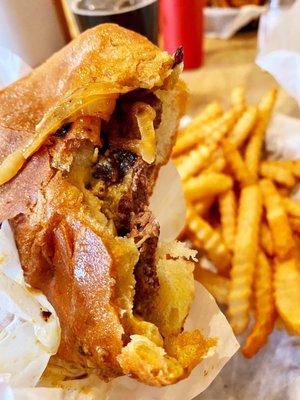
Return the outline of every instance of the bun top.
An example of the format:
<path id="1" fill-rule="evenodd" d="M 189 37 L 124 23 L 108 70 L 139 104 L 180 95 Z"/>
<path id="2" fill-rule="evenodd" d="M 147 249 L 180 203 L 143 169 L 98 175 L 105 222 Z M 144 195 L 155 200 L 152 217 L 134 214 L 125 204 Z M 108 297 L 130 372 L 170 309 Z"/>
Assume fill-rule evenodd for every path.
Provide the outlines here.
<path id="1" fill-rule="evenodd" d="M 114 24 L 102 24 L 94 28 L 86 31 L 25 77 L 12 84 L 0 92 L 0 125 L 11 129 L 33 131 L 46 112 L 64 97 L 80 88 L 95 83 L 104 83 L 107 90 L 112 89 L 127 91 L 142 88 L 150 89 L 161 86 L 164 80 L 169 74 L 173 64 L 173 58 L 167 53 L 162 51 L 143 36 Z M 4 156 L 0 151 L 0 160 Z"/>

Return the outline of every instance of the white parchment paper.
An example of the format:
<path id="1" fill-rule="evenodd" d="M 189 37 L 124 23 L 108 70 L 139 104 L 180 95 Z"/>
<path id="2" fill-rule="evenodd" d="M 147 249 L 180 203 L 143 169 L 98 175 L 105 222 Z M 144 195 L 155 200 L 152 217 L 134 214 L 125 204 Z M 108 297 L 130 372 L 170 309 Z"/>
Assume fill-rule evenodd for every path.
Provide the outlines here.
<path id="1" fill-rule="evenodd" d="M 26 375 L 22 376 L 22 369 L 18 368 L 21 376 L 17 384 L 13 384 L 15 376 L 11 368 L 0 370 L 0 400 L 25 400 L 29 399 L 54 400 L 66 399 L 71 400 L 147 400 L 190 400 L 198 394 L 205 390 L 226 363 L 238 349 L 238 344 L 226 319 L 219 309 L 213 298 L 201 285 L 197 283 L 195 299 L 190 313 L 186 321 L 186 329 L 200 329 L 205 335 L 219 338 L 218 344 L 213 352 L 198 366 L 194 369 L 190 377 L 172 386 L 158 389 L 146 386 L 127 377 L 120 377 L 107 384 L 97 380 L 92 382 L 74 382 L 74 390 L 66 390 L 47 388 L 33 388 L 29 386 L 33 386 L 47 364 L 47 357 L 39 360 L 34 353 L 30 360 L 30 353 L 26 353 L 27 360 L 25 364 L 30 363 L 36 367 L 31 371 L 34 376 L 34 380 L 30 380 Z M 156 189 L 151 201 L 152 209 L 158 216 L 164 240 L 171 240 L 175 238 L 182 228 L 185 217 L 185 211 L 179 176 L 170 162 L 159 175 Z M 1 260 L 0 267 L 5 274 L 6 279 L 11 279 L 12 284 L 18 285 L 20 291 L 25 291 L 20 265 L 12 234 L 6 223 L 1 238 L 1 250 L 4 255 Z M 0 73 L 2 85 L 6 85 L 18 77 L 28 72 L 28 67 L 20 59 L 4 49 L 0 49 Z M 5 354 L 5 361 L 19 359 L 19 366 L 24 362 L 23 353 L 27 346 L 23 348 L 16 347 Z M 26 343 L 31 336 L 26 337 L 27 333 L 23 330 L 15 330 L 16 338 L 19 342 Z M 40 295 L 37 299 L 33 293 L 30 299 L 30 292 L 26 290 L 26 296 L 29 296 L 28 301 L 40 301 L 43 307 L 46 303 Z M 17 302 L 14 294 L 10 293 L 12 303 Z M 4 305 L 3 313 L 11 311 L 5 308 L 5 304 L 0 304 L 0 308 Z M 57 338 L 53 332 L 48 332 L 50 338 Z M 31 324 L 34 328 L 35 318 L 30 319 Z M 0 341 L 3 330 L 0 322 Z M 4 353 L 0 353 L 0 367 Z M 28 381 L 28 389 L 24 387 Z M 161 192 L 163 197 L 158 198 Z M 28 333 L 32 336 L 32 330 Z M 83 390 L 79 389 L 83 386 Z"/>
<path id="2" fill-rule="evenodd" d="M 242 28 L 252 21 L 260 17 L 267 7 L 263 6 L 247 5 L 242 7 L 236 8 L 230 8 L 208 7 L 204 8 L 205 26 L 205 35 L 212 38 L 229 39 L 237 32 Z"/>

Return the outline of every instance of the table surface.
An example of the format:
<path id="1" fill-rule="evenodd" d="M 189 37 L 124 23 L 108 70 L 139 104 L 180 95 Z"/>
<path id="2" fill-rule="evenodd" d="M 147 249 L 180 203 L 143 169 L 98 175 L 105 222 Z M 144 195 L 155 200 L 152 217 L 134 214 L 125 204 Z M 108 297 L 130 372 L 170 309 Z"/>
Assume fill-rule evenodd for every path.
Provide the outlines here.
<path id="1" fill-rule="evenodd" d="M 257 38 L 256 33 L 241 33 L 228 40 L 214 39 L 205 39 L 205 58 L 204 65 L 197 70 L 185 71 L 182 78 L 187 82 L 190 93 L 190 98 L 187 113 L 193 115 L 210 102 L 216 100 L 221 102 L 225 105 L 227 104 L 230 91 L 236 86 L 241 85 L 245 87 L 249 103 L 257 103 L 260 96 L 269 88 L 276 85 L 274 79 L 267 73 L 262 71 L 259 67 L 255 65 L 255 59 L 257 51 Z M 287 93 L 280 89 L 276 107 L 276 111 L 295 116 L 299 113 L 299 108 L 296 103 Z"/>

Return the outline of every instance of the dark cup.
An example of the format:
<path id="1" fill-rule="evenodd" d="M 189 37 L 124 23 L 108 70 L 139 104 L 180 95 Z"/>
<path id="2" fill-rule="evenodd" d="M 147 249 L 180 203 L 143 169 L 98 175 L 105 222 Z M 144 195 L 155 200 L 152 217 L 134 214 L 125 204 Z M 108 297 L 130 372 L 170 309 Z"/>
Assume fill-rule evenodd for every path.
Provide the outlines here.
<path id="1" fill-rule="evenodd" d="M 71 2 L 72 10 L 76 19 L 80 32 L 102 23 L 115 23 L 121 26 L 139 33 L 147 37 L 153 44 L 158 44 L 158 5 L 157 0 L 140 0 L 138 4 L 125 6 L 117 10 L 101 10 L 96 8 L 92 11 L 91 7 L 87 8 L 85 0 L 79 0 Z M 93 2 L 90 0 L 89 5 Z"/>

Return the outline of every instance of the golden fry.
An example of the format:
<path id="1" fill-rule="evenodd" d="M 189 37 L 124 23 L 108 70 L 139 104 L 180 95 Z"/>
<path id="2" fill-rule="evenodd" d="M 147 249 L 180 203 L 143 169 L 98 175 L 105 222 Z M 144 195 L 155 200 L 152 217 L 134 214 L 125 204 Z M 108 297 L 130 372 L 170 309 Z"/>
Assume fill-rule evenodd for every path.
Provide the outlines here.
<path id="1" fill-rule="evenodd" d="M 225 246 L 219 233 L 207 222 L 203 218 L 199 217 L 193 209 L 189 207 L 187 218 L 187 224 L 190 231 L 194 234 L 197 239 L 193 242 L 196 247 L 200 250 L 204 250 L 206 252 L 207 256 L 213 263 L 218 270 L 223 273 L 227 273 L 230 265 L 230 255 Z"/>
<path id="2" fill-rule="evenodd" d="M 225 169 L 226 165 L 226 161 L 225 161 L 222 149 L 219 145 L 213 152 L 207 162 L 207 164 L 203 170 L 202 169 L 202 173 L 217 172 L 221 172 Z"/>
<path id="3" fill-rule="evenodd" d="M 197 174 L 205 165 L 210 156 L 215 149 L 215 145 L 209 145 L 199 144 L 196 149 L 191 151 L 177 164 L 177 168 L 179 173 L 182 180 L 185 180 L 192 176 Z"/>
<path id="4" fill-rule="evenodd" d="M 275 298 L 277 309 L 288 331 L 292 334 L 300 335 L 300 270 L 296 258 L 292 258 L 286 261 L 279 261 L 275 263 L 275 274 L 274 278 Z"/>
<path id="5" fill-rule="evenodd" d="M 245 110 L 246 106 L 246 102 L 245 91 L 244 87 L 243 87 L 240 86 L 233 89 L 230 96 L 230 100 L 232 107 L 242 112 Z"/>
<path id="6" fill-rule="evenodd" d="M 268 162 L 285 169 L 291 172 L 296 178 L 300 178 L 300 160 L 296 160 L 298 159 L 294 160 L 269 160 Z"/>
<path id="7" fill-rule="evenodd" d="M 201 216 L 205 215 L 209 210 L 211 208 L 212 204 L 214 201 L 214 197 L 208 197 L 196 203 L 195 202 L 193 206 L 198 215 Z"/>
<path id="8" fill-rule="evenodd" d="M 233 251 L 234 247 L 235 234 L 236 226 L 236 218 L 237 210 L 235 194 L 233 190 L 230 190 L 225 192 L 219 196 L 219 207 L 221 222 L 222 232 L 222 236 L 227 248 Z"/>
<path id="9" fill-rule="evenodd" d="M 290 188 L 296 185 L 296 181 L 291 171 L 288 170 L 288 169 L 281 166 L 272 162 L 273 161 L 264 161 L 261 163 L 260 170 L 260 174 L 265 178 L 269 179 Z"/>
<path id="10" fill-rule="evenodd" d="M 293 232 L 297 233 L 295 234 L 300 234 L 300 218 L 292 217 L 289 218 L 289 223 Z"/>
<path id="11" fill-rule="evenodd" d="M 191 178 L 183 183 L 184 192 L 186 197 L 188 201 L 194 202 L 199 201 L 208 197 L 215 196 L 223 192 L 232 188 L 233 182 L 232 178 L 227 175 L 219 173 L 209 173 L 205 174 L 202 174 L 196 177 Z"/>
<path id="12" fill-rule="evenodd" d="M 295 244 L 293 239 L 292 232 L 284 206 L 284 204 L 276 188 L 273 183 L 269 180 L 264 179 L 260 181 L 260 185 L 262 192 L 264 205 L 266 209 L 266 215 L 271 232 L 274 245 L 275 253 L 280 259 L 284 259 L 290 255 L 295 247 Z"/>
<path id="13" fill-rule="evenodd" d="M 223 111 L 219 103 L 215 102 L 210 104 L 205 108 L 203 112 L 193 119 L 189 125 L 179 133 L 176 143 L 173 149 L 172 156 L 177 157 L 181 154 L 187 151 L 196 144 L 203 140 L 206 131 L 211 122 L 218 118 L 222 115 Z"/>
<path id="14" fill-rule="evenodd" d="M 204 124 L 196 130 L 190 130 L 189 134 L 184 134 L 182 137 L 178 138 L 177 142 L 173 151 L 173 156 L 177 157 L 181 154 L 190 150 L 194 146 L 198 145 L 201 143 L 207 144 L 208 143 L 215 143 L 219 140 L 226 135 L 227 132 L 231 129 L 235 122 L 238 117 L 237 111 L 233 110 L 229 110 L 217 119 Z"/>
<path id="15" fill-rule="evenodd" d="M 223 139 L 226 135 L 232 128 L 242 112 L 237 109 L 231 109 L 223 114 L 223 116 L 217 121 L 213 124 L 211 124 L 211 128 L 207 130 L 206 134 L 205 132 L 207 142 L 211 142 L 216 143 Z"/>
<path id="16" fill-rule="evenodd" d="M 231 131 L 229 135 L 229 139 L 235 146 L 237 148 L 241 147 L 242 145 L 248 137 L 256 122 L 258 113 L 257 111 L 257 107 L 253 106 L 249 106 L 237 122 Z"/>
<path id="17" fill-rule="evenodd" d="M 258 108 L 258 119 L 256 124 L 252 135 L 246 148 L 245 155 L 245 161 L 249 171 L 255 178 L 258 172 L 259 166 L 259 162 L 261 158 L 261 153 L 265 135 L 266 130 L 274 105 L 276 98 L 277 91 L 274 89 L 266 93 L 262 98 L 259 103 Z"/>
<path id="18" fill-rule="evenodd" d="M 228 314 L 231 325 L 236 334 L 240 334 L 247 328 L 249 319 L 249 312 L 251 299 L 253 276 L 256 262 L 256 258 L 258 247 L 258 235 L 262 209 L 261 194 L 258 185 L 246 186 L 241 191 L 240 200 L 238 212 L 237 227 L 232 267 L 231 272 L 231 278 L 229 294 L 229 301 Z"/>
<path id="19" fill-rule="evenodd" d="M 300 178 L 300 160 L 293 160 L 289 161 L 289 167 L 291 171 L 294 175 L 295 177 Z"/>
<path id="20" fill-rule="evenodd" d="M 285 209 L 288 215 L 292 217 L 300 218 L 300 202 L 294 199 L 289 198 L 285 198 L 283 199 L 282 199 Z"/>
<path id="21" fill-rule="evenodd" d="M 263 222 L 261 225 L 260 232 L 260 244 L 265 253 L 269 256 L 272 257 L 275 255 L 274 245 L 271 232 L 267 224 Z"/>
<path id="22" fill-rule="evenodd" d="M 260 252 L 257 261 L 257 266 L 255 271 L 254 286 L 255 312 L 255 323 L 247 339 L 245 344 L 242 348 L 242 352 L 245 357 L 249 358 L 253 356 L 266 344 L 268 337 L 273 330 L 276 319 L 276 310 L 273 292 L 273 284 L 272 269 L 267 258 L 264 253 Z"/>
<path id="23" fill-rule="evenodd" d="M 202 171 L 202 173 L 218 172 L 222 172 L 225 168 L 226 166 L 226 162 L 224 157 L 219 157 L 212 161 L 212 162 L 209 166 Z"/>
<path id="24" fill-rule="evenodd" d="M 225 159 L 233 174 L 236 179 L 241 185 L 245 186 L 254 183 L 249 171 L 239 152 L 230 141 L 225 139 L 222 143 L 222 146 Z"/>
<path id="25" fill-rule="evenodd" d="M 216 300 L 220 304 L 227 305 L 228 301 L 229 283 L 229 279 L 219 275 L 207 269 L 201 268 L 200 266 L 196 266 L 194 272 L 195 279 L 203 285 L 210 293 Z"/>

